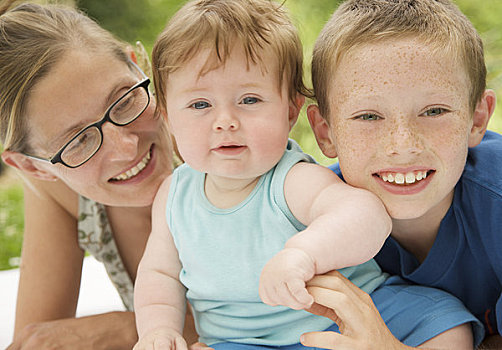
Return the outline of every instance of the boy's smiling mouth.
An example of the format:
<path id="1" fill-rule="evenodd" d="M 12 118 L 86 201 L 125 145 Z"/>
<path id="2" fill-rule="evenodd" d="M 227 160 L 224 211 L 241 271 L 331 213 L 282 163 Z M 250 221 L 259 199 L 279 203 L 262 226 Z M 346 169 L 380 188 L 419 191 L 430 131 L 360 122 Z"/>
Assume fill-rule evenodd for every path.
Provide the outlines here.
<path id="1" fill-rule="evenodd" d="M 419 182 L 427 178 L 427 176 L 432 174 L 435 170 L 420 170 L 418 171 L 396 172 L 389 171 L 385 171 L 374 174 L 385 182 L 403 186 L 411 185 Z"/>

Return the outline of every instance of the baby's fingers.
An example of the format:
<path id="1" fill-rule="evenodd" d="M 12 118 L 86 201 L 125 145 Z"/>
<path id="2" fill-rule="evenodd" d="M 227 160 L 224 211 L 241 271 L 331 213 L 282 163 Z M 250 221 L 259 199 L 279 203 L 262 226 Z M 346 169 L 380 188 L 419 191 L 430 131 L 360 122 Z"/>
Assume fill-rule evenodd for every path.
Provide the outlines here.
<path id="1" fill-rule="evenodd" d="M 175 349 L 178 350 L 188 350 L 188 347 L 186 341 L 181 337 L 177 337 L 175 340 Z M 158 349 L 160 350 L 160 348 Z M 164 347 L 163 349 L 165 349 Z"/>
<path id="2" fill-rule="evenodd" d="M 260 281 L 259 288 L 259 295 L 261 299 L 265 304 L 273 306 L 278 305 L 274 302 L 273 298 L 273 294 L 274 286 L 269 283 L 267 283 L 268 281 L 261 279 Z"/>
<path id="3" fill-rule="evenodd" d="M 305 282 L 300 279 L 295 279 L 287 283 L 288 288 L 292 296 L 301 307 L 297 309 L 304 309 L 309 308 L 313 304 L 314 300 L 313 296 L 309 294 L 305 286 Z"/>
<path id="4" fill-rule="evenodd" d="M 291 293 L 285 282 L 279 282 L 279 285 L 271 285 L 266 287 L 264 286 L 260 291 L 260 296 L 263 302 L 269 305 L 274 306 L 281 305 L 289 307 L 293 309 L 299 310 L 304 308 L 302 304 L 298 302 L 294 296 Z"/>
<path id="5" fill-rule="evenodd" d="M 144 350 L 188 350 L 187 344 L 186 343 L 184 339 L 180 337 L 176 338 L 172 340 L 168 339 L 160 339 L 156 340 L 153 346 L 146 349 Z"/>
<path id="6" fill-rule="evenodd" d="M 152 344 L 148 344 L 145 342 L 139 342 L 135 344 L 132 350 L 149 350 L 148 346 L 153 347 L 153 345 Z"/>

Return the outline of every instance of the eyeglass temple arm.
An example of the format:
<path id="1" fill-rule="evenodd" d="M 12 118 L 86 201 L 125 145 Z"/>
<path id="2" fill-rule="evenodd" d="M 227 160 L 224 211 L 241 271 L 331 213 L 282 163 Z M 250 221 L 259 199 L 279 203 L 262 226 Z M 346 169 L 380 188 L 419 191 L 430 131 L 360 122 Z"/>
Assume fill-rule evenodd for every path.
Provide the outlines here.
<path id="1" fill-rule="evenodd" d="M 140 73 L 143 79 L 145 79 L 149 78 L 135 62 L 130 59 L 128 60 L 131 65 Z"/>
<path id="2" fill-rule="evenodd" d="M 36 156 L 31 155 L 24 153 L 20 153 L 22 154 L 28 158 L 40 161 L 43 161 L 52 164 L 54 164 L 52 160 L 53 159 L 49 159 Z"/>

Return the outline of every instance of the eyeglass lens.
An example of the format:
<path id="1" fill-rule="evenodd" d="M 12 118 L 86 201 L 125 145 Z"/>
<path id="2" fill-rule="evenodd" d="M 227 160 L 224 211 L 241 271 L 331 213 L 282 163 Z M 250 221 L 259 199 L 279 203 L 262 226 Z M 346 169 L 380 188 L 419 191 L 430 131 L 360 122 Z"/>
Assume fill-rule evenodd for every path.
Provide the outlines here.
<path id="1" fill-rule="evenodd" d="M 86 129 L 67 145 L 61 155 L 61 159 L 69 166 L 77 166 L 86 161 L 95 154 L 100 147 L 102 142 L 102 132 L 97 126 L 93 126 Z M 149 98 L 147 90 L 141 87 L 132 90 L 114 103 L 108 113 L 110 120 L 115 124 L 120 126 L 128 124 L 138 117 L 146 108 L 149 102 Z"/>

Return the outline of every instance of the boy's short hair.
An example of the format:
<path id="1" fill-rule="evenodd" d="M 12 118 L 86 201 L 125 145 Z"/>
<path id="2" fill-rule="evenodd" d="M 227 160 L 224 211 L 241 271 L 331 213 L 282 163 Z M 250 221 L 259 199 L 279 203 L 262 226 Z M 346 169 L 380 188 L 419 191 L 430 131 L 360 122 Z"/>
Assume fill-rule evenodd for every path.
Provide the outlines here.
<path id="1" fill-rule="evenodd" d="M 165 112 L 165 87 L 169 75 L 198 54 L 201 50 L 208 49 L 212 50 L 214 54 L 209 56 L 205 65 L 200 73 L 201 75 L 224 64 L 229 55 L 234 43 L 241 43 L 247 58 L 247 63 L 260 64 L 264 71 L 268 68 L 260 55 L 266 50 L 270 50 L 276 58 L 279 72 L 278 81 L 281 87 L 283 79 L 287 79 L 289 98 L 293 100 L 297 92 L 307 95 L 309 91 L 304 87 L 303 76 L 303 54 L 301 42 L 296 29 L 282 5 L 270 0 L 193 0 L 185 4 L 172 18 L 157 39 L 152 52 L 153 75 L 158 102 L 158 107 Z"/>
<path id="2" fill-rule="evenodd" d="M 339 6 L 321 32 L 315 44 L 312 63 L 312 80 L 316 99 L 322 115 L 327 119 L 329 115 L 329 89 L 331 80 L 342 57 L 353 48 L 366 44 L 392 39 L 416 38 L 431 47 L 431 54 L 442 53 L 454 59 L 459 59 L 465 70 L 470 83 L 470 109 L 474 110 L 486 87 L 486 69 L 482 41 L 472 24 L 454 3 L 448 0 L 347 0 Z"/>

